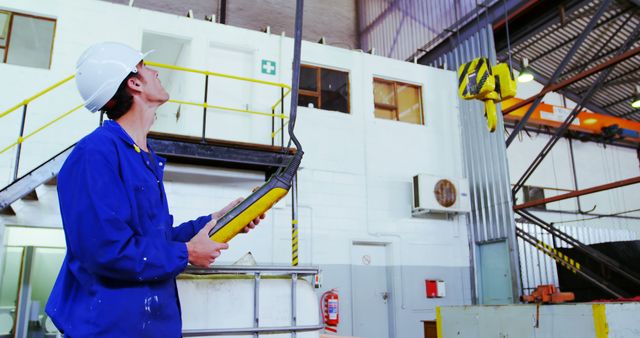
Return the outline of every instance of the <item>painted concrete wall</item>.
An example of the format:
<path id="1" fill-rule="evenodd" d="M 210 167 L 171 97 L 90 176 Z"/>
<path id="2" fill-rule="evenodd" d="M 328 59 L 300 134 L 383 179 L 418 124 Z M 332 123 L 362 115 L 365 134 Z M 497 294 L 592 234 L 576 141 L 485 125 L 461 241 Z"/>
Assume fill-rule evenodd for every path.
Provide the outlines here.
<path id="1" fill-rule="evenodd" d="M 358 49 L 359 45 L 357 22 L 358 18 L 355 0 L 306 0 L 304 6 L 304 16 L 303 39 L 310 41 L 316 41 L 325 36 L 329 45 L 350 49 Z M 259 31 L 269 26 L 274 34 L 279 34 L 284 31 L 286 35 L 292 37 L 293 33 L 296 2 L 291 0 L 270 0 L 266 1 L 244 0 L 227 1 L 226 24 L 229 25 Z M 134 7 L 158 11 L 186 17 L 188 11 L 192 10 L 195 18 L 201 20 L 213 14 L 217 16 L 217 21 L 220 22 L 220 0 L 211 0 L 205 1 L 197 0 L 177 1 L 165 0 L 135 0 L 133 4 Z M 102 0 L 129 6 L 130 0 Z M 327 20 L 331 20 L 331 25 L 327 25 Z"/>
<path id="2" fill-rule="evenodd" d="M 536 328 L 536 305 L 478 306 L 452 307 L 444 307 L 440 308 L 441 316 L 441 337 L 445 338 L 454 337 L 538 337 L 543 338 L 550 337 L 585 338 L 616 337 L 625 338 L 637 337 L 640 333 L 640 325 L 636 319 L 640 313 L 640 304 L 632 302 L 628 303 L 606 303 L 598 304 L 594 303 L 555 305 L 541 305 L 539 311 L 538 324 Z"/>
<path id="3" fill-rule="evenodd" d="M 435 305 L 470 304 L 468 236 L 464 216 L 411 218 L 411 177 L 418 173 L 457 177 L 462 175 L 455 73 L 318 44 L 303 43 L 303 63 L 349 71 L 351 114 L 304 108 L 299 109 L 297 132 L 306 153 L 299 176 L 300 228 L 300 264 L 320 265 L 324 284 L 317 294 L 331 288 L 339 288 L 342 310 L 339 334 L 352 335 L 351 303 L 352 249 L 354 242 L 383 244 L 387 253 L 390 325 L 396 337 L 418 337 L 422 335 L 422 320 L 435 320 Z M 151 59 L 173 58 L 183 66 L 248 76 L 270 81 L 288 83 L 291 76 L 292 39 L 99 1 L 4 1 L 3 8 L 57 17 L 58 23 L 51 70 L 36 70 L 1 64 L 2 77 L 12 80 L 0 82 L 0 90 L 16 100 L 0 100 L 0 110 L 72 73 L 75 60 L 85 48 L 97 41 L 116 40 L 138 47 L 159 47 Z M 181 166 L 168 166 L 166 184 L 170 208 L 178 222 L 213 211 L 239 196 L 245 195 L 264 178 L 259 173 Z M 219 263 L 231 263 L 250 250 L 260 264 L 290 264 L 290 197 L 275 207 L 257 230 L 233 241 Z M 376 119 L 373 114 L 373 76 L 421 85 L 426 126 Z M 36 165 L 56 151 L 74 142 L 97 125 L 97 116 L 81 111 L 56 125 L 56 131 L 35 140 L 25 154 L 22 172 Z M 211 137 L 266 144 L 270 143 L 270 118 L 211 110 L 206 134 Z M 279 89 L 235 83 L 222 78 L 210 81 L 209 103 L 263 111 L 279 98 Z M 4 225 L 60 226 L 55 187 L 42 186 L 37 191 L 43 197 L 37 202 L 18 201 L 14 206 L 18 216 L 1 218 Z M 170 104 L 158 112 L 155 130 L 198 136 L 201 128 L 202 109 L 182 106 L 178 117 L 178 105 Z M 35 129 L 53 114 L 81 102 L 72 83 L 29 109 L 28 128 Z M 203 77 L 170 74 L 162 79 L 175 99 L 202 101 Z M 447 297 L 439 300 L 426 300 L 424 279 L 444 279 L 447 283 Z M 15 125 L 16 116 L 0 123 L 2 142 L 8 143 L 16 133 L 8 127 Z M 260 66 L 263 59 L 276 61 L 277 75 L 262 74 Z M 178 53 L 167 50 L 158 36 L 179 44 L 183 49 Z M 2 159 L 4 181 L 10 174 L 12 156 Z M 40 229 L 31 231 L 36 238 Z"/>

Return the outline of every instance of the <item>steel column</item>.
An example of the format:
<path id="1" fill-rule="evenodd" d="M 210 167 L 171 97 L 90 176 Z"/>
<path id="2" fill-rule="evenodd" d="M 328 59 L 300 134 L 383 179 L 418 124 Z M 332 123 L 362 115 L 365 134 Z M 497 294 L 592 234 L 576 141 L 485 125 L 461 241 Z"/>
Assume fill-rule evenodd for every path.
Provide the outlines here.
<path id="1" fill-rule="evenodd" d="M 299 250 L 298 215 L 297 180 L 297 173 L 293 178 L 291 189 L 292 201 L 292 266 L 298 266 L 299 260 Z"/>
<path id="2" fill-rule="evenodd" d="M 220 15 L 219 19 L 219 23 L 224 24 L 228 23 L 227 22 L 227 1 L 225 0 L 220 0 L 219 5 L 219 11 Z"/>
<path id="3" fill-rule="evenodd" d="M 555 83 L 562 73 L 564 69 L 571 60 L 586 38 L 591 32 L 596 25 L 598 21 L 605 12 L 612 0 L 604 0 L 581 34 L 576 40 L 569 51 L 565 56 L 558 67 L 554 72 L 545 87 L 547 87 Z M 538 95 L 532 104 L 506 140 L 506 145 L 508 148 L 519 132 L 523 129 L 532 113 L 534 112 L 537 107 L 541 102 L 544 95 Z"/>
<path id="4" fill-rule="evenodd" d="M 640 183 L 640 176 L 631 178 L 606 184 L 576 191 L 552 197 L 539 200 L 532 201 L 514 206 L 514 210 L 519 210 L 529 208 L 563 200 L 599 192 L 607 190 L 621 187 L 634 184 Z"/>

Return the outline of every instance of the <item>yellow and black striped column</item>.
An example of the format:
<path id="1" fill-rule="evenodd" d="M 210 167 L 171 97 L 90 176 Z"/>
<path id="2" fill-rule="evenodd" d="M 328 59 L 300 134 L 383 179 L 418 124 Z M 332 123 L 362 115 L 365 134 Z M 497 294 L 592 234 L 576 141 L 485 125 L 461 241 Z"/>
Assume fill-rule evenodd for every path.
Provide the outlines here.
<path id="1" fill-rule="evenodd" d="M 298 264 L 298 225 L 297 227 L 298 222 L 295 218 L 292 221 L 292 266 L 297 266 Z"/>
<path id="2" fill-rule="evenodd" d="M 297 184 L 297 174 L 293 177 L 291 195 L 292 193 L 292 266 L 298 266 L 298 207 Z"/>

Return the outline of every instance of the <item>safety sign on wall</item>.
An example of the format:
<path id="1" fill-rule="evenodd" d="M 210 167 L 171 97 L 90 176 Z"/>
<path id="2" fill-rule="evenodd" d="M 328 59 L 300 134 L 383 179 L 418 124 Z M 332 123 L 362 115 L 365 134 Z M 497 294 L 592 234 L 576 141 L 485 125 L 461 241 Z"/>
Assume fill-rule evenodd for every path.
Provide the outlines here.
<path id="1" fill-rule="evenodd" d="M 261 71 L 263 74 L 274 75 L 276 74 L 276 63 L 275 61 L 267 60 L 262 60 L 261 65 Z"/>

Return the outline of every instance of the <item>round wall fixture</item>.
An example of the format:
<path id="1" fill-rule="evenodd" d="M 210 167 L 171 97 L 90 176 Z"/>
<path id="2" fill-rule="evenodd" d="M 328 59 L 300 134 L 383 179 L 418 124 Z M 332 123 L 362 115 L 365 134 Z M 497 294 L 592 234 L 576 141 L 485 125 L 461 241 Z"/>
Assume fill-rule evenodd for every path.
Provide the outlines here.
<path id="1" fill-rule="evenodd" d="M 442 179 L 437 182 L 434 188 L 434 193 L 437 201 L 441 206 L 446 207 L 450 207 L 455 204 L 457 194 L 455 186 L 450 180 Z"/>

